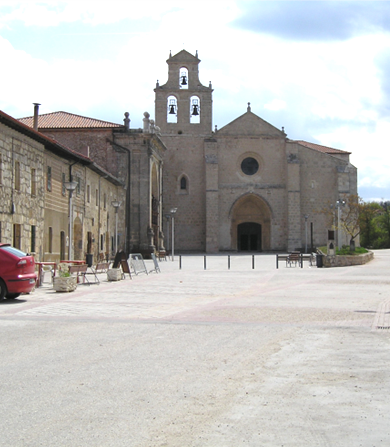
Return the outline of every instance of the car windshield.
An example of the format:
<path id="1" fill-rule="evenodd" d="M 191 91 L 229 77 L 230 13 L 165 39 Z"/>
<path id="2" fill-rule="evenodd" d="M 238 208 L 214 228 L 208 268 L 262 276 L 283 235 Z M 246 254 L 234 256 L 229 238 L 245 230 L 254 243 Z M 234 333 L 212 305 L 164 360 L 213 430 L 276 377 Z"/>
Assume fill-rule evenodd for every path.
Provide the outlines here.
<path id="1" fill-rule="evenodd" d="M 15 248 L 10 246 L 2 246 L 0 249 L 4 250 L 14 255 L 19 257 L 23 257 L 27 256 L 27 254 L 18 249 Z"/>

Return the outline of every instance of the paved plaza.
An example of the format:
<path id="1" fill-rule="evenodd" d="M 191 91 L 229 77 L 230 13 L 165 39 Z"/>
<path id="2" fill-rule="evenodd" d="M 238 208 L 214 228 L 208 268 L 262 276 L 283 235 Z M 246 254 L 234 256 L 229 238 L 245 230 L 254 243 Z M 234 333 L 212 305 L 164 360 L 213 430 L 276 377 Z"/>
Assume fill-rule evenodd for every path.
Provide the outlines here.
<path id="1" fill-rule="evenodd" d="M 362 266 L 327 269 L 304 264 L 304 268 L 286 267 L 283 261 L 276 270 L 275 255 L 267 254 L 253 256 L 182 256 L 180 268 L 178 259 L 159 262 L 161 273 L 142 274 L 116 282 L 107 282 L 106 275 L 100 273 L 101 284 L 81 285 L 72 293 L 54 293 L 47 275 L 42 287 L 27 295 L 0 303 L 0 373 L 0 446 L 91 447 L 194 447 L 281 446 L 288 447 L 377 447 L 390 445 L 390 250 L 376 251 L 372 262 Z M 152 261 L 146 261 L 149 269 L 153 268 Z"/>

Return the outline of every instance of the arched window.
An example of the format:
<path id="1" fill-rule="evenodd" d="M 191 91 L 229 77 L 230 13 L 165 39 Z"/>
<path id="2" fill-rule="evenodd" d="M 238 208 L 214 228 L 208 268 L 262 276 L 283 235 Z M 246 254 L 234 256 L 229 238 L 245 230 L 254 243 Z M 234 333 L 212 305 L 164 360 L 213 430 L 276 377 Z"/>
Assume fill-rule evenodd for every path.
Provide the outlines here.
<path id="1" fill-rule="evenodd" d="M 178 185 L 178 193 L 181 194 L 188 194 L 189 192 L 189 182 L 188 177 L 184 174 L 179 178 Z"/>
<path id="2" fill-rule="evenodd" d="M 170 123 L 177 123 L 177 100 L 175 96 L 172 95 L 167 98 L 167 122 Z"/>
<path id="3" fill-rule="evenodd" d="M 201 114 L 200 107 L 200 101 L 199 97 L 193 95 L 190 99 L 190 122 L 191 124 L 195 124 L 200 123 L 200 112 Z"/>
<path id="4" fill-rule="evenodd" d="M 188 69 L 184 67 L 181 67 L 179 73 L 180 73 L 179 78 L 179 87 L 182 89 L 188 89 Z"/>

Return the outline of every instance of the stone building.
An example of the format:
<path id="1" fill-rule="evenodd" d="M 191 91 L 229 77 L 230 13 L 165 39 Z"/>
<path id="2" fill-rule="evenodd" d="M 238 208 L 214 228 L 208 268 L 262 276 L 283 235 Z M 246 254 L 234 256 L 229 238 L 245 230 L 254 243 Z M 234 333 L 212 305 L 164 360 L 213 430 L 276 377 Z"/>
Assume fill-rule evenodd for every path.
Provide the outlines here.
<path id="1" fill-rule="evenodd" d="M 166 148 L 159 135 L 159 130 L 155 126 L 148 113 L 144 112 L 143 129 L 130 129 L 129 113 L 125 113 L 124 124 L 121 125 L 64 112 L 35 115 L 37 128 L 40 132 L 71 148 L 79 153 L 89 157 L 122 182 L 125 188 L 126 196 L 122 203 L 119 224 L 123 244 L 119 247 L 127 252 L 140 252 L 146 255 L 162 248 L 164 244 L 162 229 L 162 161 Z M 34 116 L 20 119 L 20 121 L 30 127 L 34 127 Z"/>
<path id="2" fill-rule="evenodd" d="M 94 259 L 113 254 L 115 227 L 115 217 L 109 205 L 114 200 L 123 200 L 125 195 L 122 183 L 111 174 L 98 166 L 91 159 L 64 146 L 0 111 L 0 241 L 10 243 L 26 252 L 33 253 L 37 261 L 60 261 L 68 258 L 70 243 L 73 250 L 73 259 L 85 259 L 86 254 L 94 254 Z M 65 183 L 72 180 L 77 183 L 72 202 L 72 241 L 69 240 L 70 199 Z"/>
<path id="3" fill-rule="evenodd" d="M 348 152 L 288 139 L 284 131 L 276 128 L 253 113 L 249 104 L 245 113 L 219 130 L 212 131 L 212 86 L 203 86 L 199 79 L 199 59 L 184 50 L 168 59 L 168 81 L 163 85 L 157 84 L 155 90 L 155 118 L 167 149 L 164 159 L 164 213 L 168 214 L 171 208 L 178 208 L 175 217 L 175 246 L 181 251 L 205 251 L 211 253 L 222 251 L 270 251 L 293 250 L 304 247 L 326 245 L 329 225 L 322 209 L 336 203 L 341 196 L 357 193 L 357 169 L 350 164 Z"/>

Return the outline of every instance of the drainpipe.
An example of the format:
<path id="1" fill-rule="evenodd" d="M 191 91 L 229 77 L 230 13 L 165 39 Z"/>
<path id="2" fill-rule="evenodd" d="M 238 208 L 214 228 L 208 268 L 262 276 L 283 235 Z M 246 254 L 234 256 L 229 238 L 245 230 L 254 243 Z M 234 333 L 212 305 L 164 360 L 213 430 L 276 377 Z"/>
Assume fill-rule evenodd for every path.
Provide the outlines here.
<path id="1" fill-rule="evenodd" d="M 38 103 L 34 103 L 34 112 L 33 129 L 36 131 L 38 131 L 38 124 L 39 110 L 39 106 L 42 105 Z"/>

